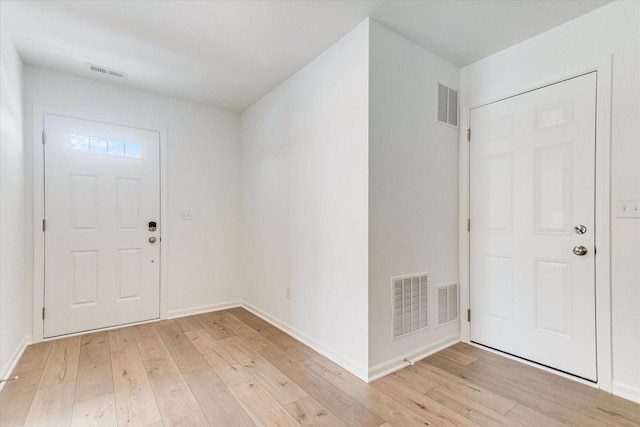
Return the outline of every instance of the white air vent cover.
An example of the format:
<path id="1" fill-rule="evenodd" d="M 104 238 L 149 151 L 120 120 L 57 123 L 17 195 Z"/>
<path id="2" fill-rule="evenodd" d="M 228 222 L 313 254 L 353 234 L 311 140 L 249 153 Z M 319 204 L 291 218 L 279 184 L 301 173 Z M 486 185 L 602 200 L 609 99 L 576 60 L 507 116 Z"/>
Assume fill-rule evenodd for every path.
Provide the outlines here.
<path id="1" fill-rule="evenodd" d="M 125 73 L 104 67 L 91 64 L 88 64 L 89 70 L 95 72 L 99 73 L 113 77 L 120 78 L 126 78 L 127 76 Z"/>
<path id="2" fill-rule="evenodd" d="M 428 327 L 428 299 L 427 273 L 417 275 L 391 278 L 392 290 L 392 298 L 393 304 L 392 308 L 393 330 L 392 340 Z"/>
<path id="3" fill-rule="evenodd" d="M 438 311 L 438 319 L 437 321 L 438 327 L 458 319 L 458 287 L 457 282 L 453 284 L 442 285 L 437 287 Z"/>
<path id="4" fill-rule="evenodd" d="M 437 93 L 436 100 L 436 120 L 441 123 L 456 127 L 458 126 L 458 95 L 457 91 L 447 87 L 436 81 L 436 89 Z"/>

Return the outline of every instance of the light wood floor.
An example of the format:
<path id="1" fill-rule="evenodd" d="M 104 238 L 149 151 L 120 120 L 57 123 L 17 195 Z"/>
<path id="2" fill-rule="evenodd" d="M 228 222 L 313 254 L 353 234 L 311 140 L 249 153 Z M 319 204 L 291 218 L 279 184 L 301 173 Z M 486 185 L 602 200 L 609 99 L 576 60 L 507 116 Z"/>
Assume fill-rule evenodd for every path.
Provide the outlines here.
<path id="1" fill-rule="evenodd" d="M 459 344 L 368 385 L 307 347 L 241 308 L 224 311 L 45 342 L 29 346 L 14 372 L 20 379 L 7 384 L 0 394 L 0 425 L 4 427 L 26 425 L 50 426 L 127 425 L 143 426 L 204 425 L 225 426 L 402 426 L 427 425 L 450 426 L 503 425 L 543 427 L 565 425 L 588 426 L 640 426 L 640 406 L 608 394 L 464 344 Z"/>

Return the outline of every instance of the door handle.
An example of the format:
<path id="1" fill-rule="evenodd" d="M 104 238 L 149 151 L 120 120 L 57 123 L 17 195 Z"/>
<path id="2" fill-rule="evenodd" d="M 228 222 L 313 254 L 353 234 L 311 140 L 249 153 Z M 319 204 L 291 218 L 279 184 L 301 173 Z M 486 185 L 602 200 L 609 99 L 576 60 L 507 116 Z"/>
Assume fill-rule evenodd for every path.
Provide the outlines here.
<path id="1" fill-rule="evenodd" d="M 155 238 L 157 237 L 152 236 L 150 237 L 149 237 L 148 241 L 153 244 L 154 243 L 155 243 L 157 239 Z"/>
<path id="2" fill-rule="evenodd" d="M 573 248 L 573 253 L 578 256 L 582 256 L 586 255 L 588 251 L 586 247 L 582 246 L 577 246 Z"/>

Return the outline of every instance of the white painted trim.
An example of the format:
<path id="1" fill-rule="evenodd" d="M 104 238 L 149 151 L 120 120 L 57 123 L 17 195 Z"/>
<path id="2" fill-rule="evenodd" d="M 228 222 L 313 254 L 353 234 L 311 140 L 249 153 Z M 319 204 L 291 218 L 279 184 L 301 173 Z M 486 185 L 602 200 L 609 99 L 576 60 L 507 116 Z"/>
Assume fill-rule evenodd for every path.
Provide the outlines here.
<path id="1" fill-rule="evenodd" d="M 459 271 L 461 312 L 469 308 L 469 234 L 467 230 L 467 220 L 470 214 L 469 207 L 469 144 L 466 137 L 466 130 L 469 124 L 470 110 L 480 106 L 591 72 L 597 71 L 596 134 L 596 237 L 597 256 L 595 260 L 596 274 L 597 370 L 598 374 L 598 387 L 612 393 L 612 336 L 611 313 L 611 220 L 610 215 L 611 203 L 610 199 L 611 187 L 611 97 L 613 56 L 607 56 L 598 62 L 585 65 L 572 71 L 547 78 L 487 99 L 466 99 L 461 111 L 466 111 L 464 126 L 460 126 L 459 175 Z M 470 343 L 470 323 L 462 321 L 461 326 L 461 342 Z"/>
<path id="2" fill-rule="evenodd" d="M 348 358 L 326 347 L 322 344 L 304 334 L 295 328 L 265 313 L 251 304 L 244 302 L 242 307 L 301 342 L 353 374 L 364 381 L 368 381 L 368 376 L 367 367 L 362 367 Z"/>
<path id="3" fill-rule="evenodd" d="M 243 301 L 232 301 L 230 302 L 222 303 L 196 307 L 185 309 L 169 311 L 166 318 L 171 319 L 211 312 L 234 308 L 239 307 L 243 307 Z"/>
<path id="4" fill-rule="evenodd" d="M 456 334 L 455 336 L 445 338 L 435 343 L 425 347 L 419 350 L 408 353 L 402 356 L 397 357 L 369 368 L 368 382 L 371 382 L 382 377 L 404 368 L 409 364 L 403 360 L 407 359 L 412 362 L 416 362 L 453 345 L 461 341 Z"/>
<path id="5" fill-rule="evenodd" d="M 27 347 L 29 345 L 33 343 L 32 336 L 25 336 L 19 345 L 14 353 L 9 359 L 7 366 L 3 368 L 0 374 L 0 378 L 8 378 L 12 373 Z M 0 390 L 1 392 L 6 382 L 2 382 L 0 385 Z"/>
<path id="6" fill-rule="evenodd" d="M 161 261 L 160 268 L 160 296 L 159 307 L 160 319 L 165 319 L 168 313 L 168 252 L 167 245 L 169 233 L 168 229 L 167 182 L 167 128 L 157 124 L 143 123 L 130 123 L 118 121 L 105 121 L 105 117 L 97 117 L 82 112 L 70 110 L 63 108 L 33 104 L 32 138 L 33 148 L 33 225 L 34 241 L 33 264 L 33 342 L 39 342 L 43 340 L 43 330 L 44 324 L 41 314 L 41 310 L 44 304 L 44 234 L 42 230 L 42 220 L 44 216 L 44 159 L 43 146 L 41 142 L 45 114 L 59 115 L 79 119 L 159 132 L 160 144 L 160 212 L 161 217 L 160 226 L 161 239 L 160 252 Z"/>
<path id="7" fill-rule="evenodd" d="M 623 384 L 618 381 L 613 381 L 612 386 L 612 393 L 615 395 L 634 402 L 640 403 L 640 388 L 627 385 Z"/>

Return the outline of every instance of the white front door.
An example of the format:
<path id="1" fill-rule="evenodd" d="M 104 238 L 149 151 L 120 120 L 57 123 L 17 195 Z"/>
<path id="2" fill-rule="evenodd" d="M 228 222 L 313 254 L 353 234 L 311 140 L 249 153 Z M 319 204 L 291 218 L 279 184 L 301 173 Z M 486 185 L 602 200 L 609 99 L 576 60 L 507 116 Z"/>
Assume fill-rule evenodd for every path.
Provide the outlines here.
<path id="1" fill-rule="evenodd" d="M 159 158 L 159 134 L 155 132 L 52 115 L 44 115 L 45 147 L 45 296 L 44 338 L 159 318 L 160 217 Z M 153 231 L 152 222 L 158 227 Z"/>
<path id="2" fill-rule="evenodd" d="M 470 273 L 471 341 L 596 382 L 595 265 L 595 130 L 596 76 L 594 72 L 471 110 L 470 173 Z"/>

